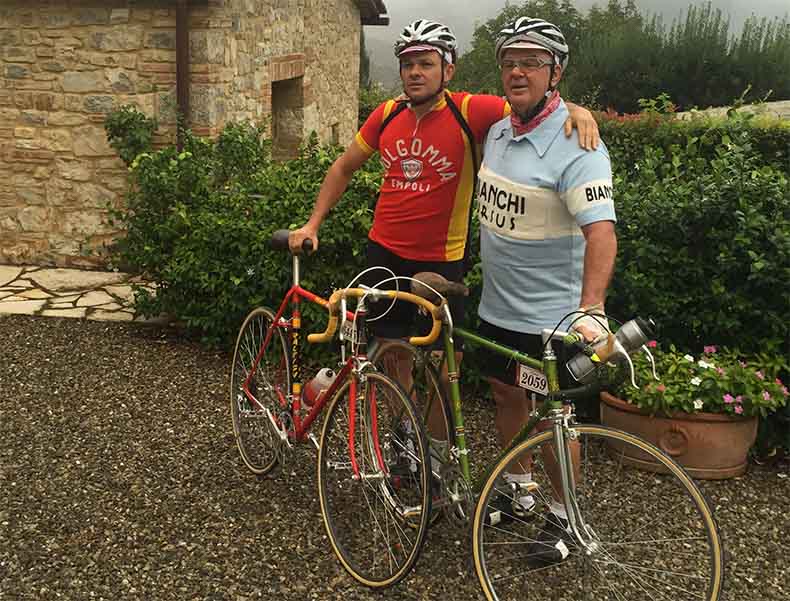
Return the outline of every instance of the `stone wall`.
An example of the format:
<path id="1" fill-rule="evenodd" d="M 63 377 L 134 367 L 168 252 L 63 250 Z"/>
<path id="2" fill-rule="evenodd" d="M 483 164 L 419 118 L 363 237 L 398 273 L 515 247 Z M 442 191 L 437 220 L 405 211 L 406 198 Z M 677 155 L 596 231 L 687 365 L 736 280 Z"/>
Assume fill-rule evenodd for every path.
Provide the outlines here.
<path id="1" fill-rule="evenodd" d="M 106 142 L 103 123 L 107 113 L 123 104 L 134 104 L 159 120 L 158 144 L 173 143 L 176 113 L 176 66 L 175 3 L 169 0 L 3 0 L 0 10 L 0 263 L 28 263 L 91 267 L 103 261 L 95 252 L 116 235 L 105 221 L 107 205 L 120 206 L 127 183 L 125 167 Z M 284 153 L 292 152 L 299 139 L 314 129 L 323 140 L 350 141 L 355 131 L 358 99 L 360 16 L 354 0 L 200 0 L 190 10 L 190 101 L 192 130 L 201 135 L 215 136 L 228 121 L 243 119 L 260 120 L 276 117 L 275 129 Z"/>

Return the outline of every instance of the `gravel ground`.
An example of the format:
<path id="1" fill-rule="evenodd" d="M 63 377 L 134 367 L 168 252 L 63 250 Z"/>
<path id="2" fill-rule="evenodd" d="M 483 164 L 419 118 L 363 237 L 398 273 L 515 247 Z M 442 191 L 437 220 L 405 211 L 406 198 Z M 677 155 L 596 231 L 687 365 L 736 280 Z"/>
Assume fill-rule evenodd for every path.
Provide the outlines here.
<path id="1" fill-rule="evenodd" d="M 315 490 L 314 455 L 305 446 L 276 477 L 259 479 L 245 470 L 235 448 L 226 403 L 229 356 L 205 350 L 168 330 L 133 325 L 19 316 L 0 316 L 0 340 L 4 340 L 0 369 L 0 599 L 349 599 L 481 599 L 480 590 L 471 570 L 466 536 L 441 529 L 432 531 L 413 575 L 394 589 L 377 593 L 361 589 L 342 571 L 325 538 Z M 725 598 L 730 601 L 790 599 L 790 575 L 786 545 L 789 532 L 790 465 L 785 462 L 769 467 L 754 466 L 744 478 L 702 484 L 714 505 L 729 557 Z M 491 438 L 489 409 L 481 403 L 470 403 L 467 417 L 474 435 Z"/>

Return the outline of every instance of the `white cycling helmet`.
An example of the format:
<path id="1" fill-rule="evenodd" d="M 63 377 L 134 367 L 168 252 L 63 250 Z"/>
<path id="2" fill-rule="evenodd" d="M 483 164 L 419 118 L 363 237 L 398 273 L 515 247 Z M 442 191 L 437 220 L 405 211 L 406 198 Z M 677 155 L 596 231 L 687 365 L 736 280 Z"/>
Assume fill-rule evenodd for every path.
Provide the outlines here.
<path id="1" fill-rule="evenodd" d="M 540 19 L 525 17 L 520 17 L 515 21 L 505 26 L 499 33 L 496 41 L 495 52 L 497 63 L 501 62 L 504 51 L 509 48 L 537 48 L 547 50 L 555 57 L 556 63 L 560 65 L 564 71 L 568 63 L 569 57 L 569 49 L 564 36 L 557 26 Z"/>
<path id="2" fill-rule="evenodd" d="M 457 49 L 457 40 L 453 32 L 445 25 L 425 19 L 418 19 L 404 28 L 394 45 L 394 51 L 396 58 L 409 52 L 432 50 L 438 50 L 447 63 L 454 63 Z"/>

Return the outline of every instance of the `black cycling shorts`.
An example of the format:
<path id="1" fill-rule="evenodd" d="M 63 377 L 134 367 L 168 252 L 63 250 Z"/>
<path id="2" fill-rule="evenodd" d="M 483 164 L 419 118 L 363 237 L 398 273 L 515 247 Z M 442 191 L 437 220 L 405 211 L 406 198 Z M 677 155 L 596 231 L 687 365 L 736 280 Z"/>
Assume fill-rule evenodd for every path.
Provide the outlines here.
<path id="1" fill-rule="evenodd" d="M 368 325 L 372 335 L 383 338 L 403 338 L 415 335 L 426 335 L 431 327 L 431 318 L 418 314 L 415 304 L 396 301 L 390 310 L 384 315 L 373 322 L 372 318 L 383 314 L 392 303 L 389 299 L 370 303 Z M 366 267 L 382 266 L 392 270 L 396 276 L 412 277 L 417 273 L 427 271 L 438 273 L 451 281 L 457 282 L 463 279 L 463 260 L 449 262 L 431 261 L 419 261 L 402 258 L 379 244 L 368 239 Z M 451 296 L 448 300 L 452 317 L 454 323 L 460 323 L 465 311 L 465 297 Z M 382 270 L 374 270 L 363 277 L 362 283 L 372 286 L 391 276 Z M 411 291 L 410 282 L 401 280 L 397 284 L 399 291 Z M 391 281 L 377 287 L 383 289 L 395 289 L 396 283 Z M 456 340 L 456 350 L 460 350 L 460 336 Z M 436 344 L 441 346 L 441 338 Z"/>
<path id="2" fill-rule="evenodd" d="M 543 343 L 540 335 L 523 333 L 499 327 L 481 319 L 478 332 L 481 336 L 521 352 L 542 361 Z M 481 348 L 481 352 L 483 359 L 480 363 L 484 376 L 496 379 L 507 385 L 516 386 L 518 375 L 518 363 L 511 359 L 492 350 Z M 563 389 L 571 385 L 572 380 L 565 366 L 567 359 L 564 345 L 558 341 L 553 341 L 552 346 L 558 359 L 557 363 L 560 385 Z"/>

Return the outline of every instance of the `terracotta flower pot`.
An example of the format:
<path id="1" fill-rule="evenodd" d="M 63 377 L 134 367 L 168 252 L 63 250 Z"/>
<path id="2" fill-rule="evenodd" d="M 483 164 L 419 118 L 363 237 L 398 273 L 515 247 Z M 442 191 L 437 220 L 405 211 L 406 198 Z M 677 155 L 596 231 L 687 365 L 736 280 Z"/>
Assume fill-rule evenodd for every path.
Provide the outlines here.
<path id="1" fill-rule="evenodd" d="M 756 439 L 758 422 L 756 417 L 742 417 L 708 413 L 689 414 L 680 412 L 667 416 L 654 416 L 604 391 L 601 395 L 601 423 L 637 435 L 653 443 L 685 468 L 693 477 L 701 479 L 724 479 L 742 475 L 748 467 L 748 451 Z M 649 461 L 646 455 L 625 456 L 625 461 L 651 471 L 661 471 L 659 466 Z"/>

